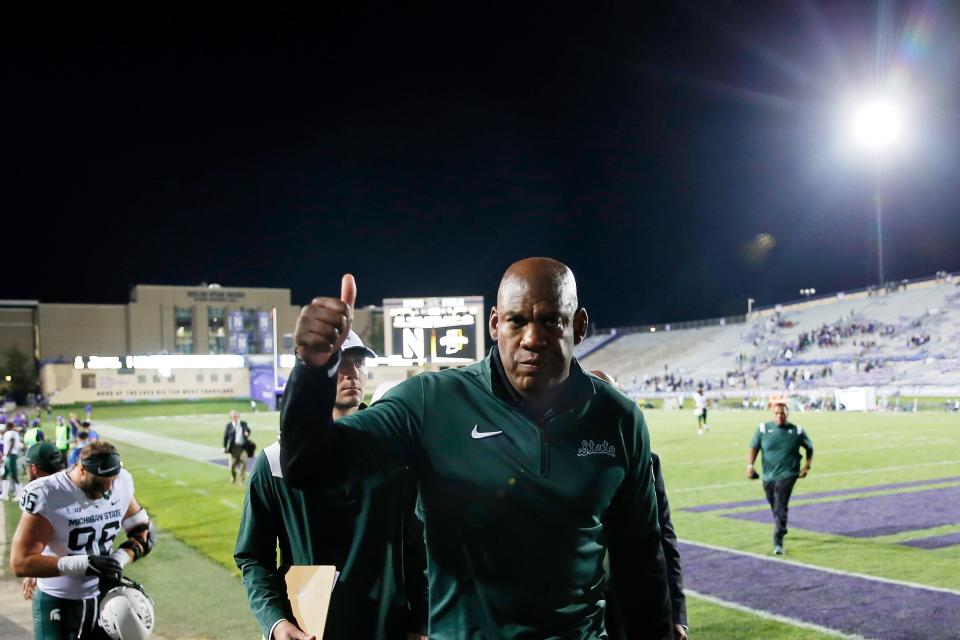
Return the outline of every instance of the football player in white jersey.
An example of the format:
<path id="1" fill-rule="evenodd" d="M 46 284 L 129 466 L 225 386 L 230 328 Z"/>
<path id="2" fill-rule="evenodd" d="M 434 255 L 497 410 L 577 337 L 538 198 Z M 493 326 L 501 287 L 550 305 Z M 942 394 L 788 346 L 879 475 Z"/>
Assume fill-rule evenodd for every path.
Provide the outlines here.
<path id="1" fill-rule="evenodd" d="M 11 422 L 7 424 L 2 437 L 3 451 L 3 462 L 2 483 L 0 483 L 0 499 L 19 498 L 19 483 L 18 456 L 22 453 L 23 445 L 21 437 L 14 423 Z M 12 494 L 9 492 L 12 484 Z"/>
<path id="2" fill-rule="evenodd" d="M 704 431 L 709 431 L 709 427 L 707 423 L 707 400 L 703 392 L 703 388 L 702 387 L 697 390 L 693 397 L 695 405 L 695 416 L 697 417 L 698 425 L 698 435 L 703 435 Z"/>
<path id="3" fill-rule="evenodd" d="M 11 569 L 19 577 L 38 577 L 37 590 L 33 599 L 34 637 L 38 640 L 66 640 L 103 638 L 103 631 L 97 626 L 99 594 L 119 584 L 124 566 L 148 554 L 155 543 L 155 536 L 147 514 L 136 501 L 132 476 L 123 468 L 119 454 L 110 442 L 98 441 L 81 450 L 79 461 L 70 469 L 31 482 L 24 489 L 21 499 L 22 516 L 11 544 Z M 114 552 L 113 541 L 122 528 L 128 538 Z"/>

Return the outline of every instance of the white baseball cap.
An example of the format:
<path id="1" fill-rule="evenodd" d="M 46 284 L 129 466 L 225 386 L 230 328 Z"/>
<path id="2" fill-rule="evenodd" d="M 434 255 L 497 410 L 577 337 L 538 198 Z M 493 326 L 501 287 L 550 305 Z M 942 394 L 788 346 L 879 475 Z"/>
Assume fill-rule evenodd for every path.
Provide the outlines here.
<path id="1" fill-rule="evenodd" d="M 342 345 L 340 350 L 343 352 L 354 349 L 360 349 L 364 351 L 366 357 L 371 358 L 376 358 L 377 356 L 376 352 L 364 344 L 358 334 L 354 331 L 350 330 L 346 339 Z"/>

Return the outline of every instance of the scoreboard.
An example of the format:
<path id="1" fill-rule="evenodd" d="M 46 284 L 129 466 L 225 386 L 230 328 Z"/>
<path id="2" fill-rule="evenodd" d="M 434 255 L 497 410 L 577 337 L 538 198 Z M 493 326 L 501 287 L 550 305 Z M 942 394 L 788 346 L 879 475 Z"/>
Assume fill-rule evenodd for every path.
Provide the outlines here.
<path id="1" fill-rule="evenodd" d="M 482 295 L 461 297 L 413 298 L 389 298 L 383 300 L 384 318 L 384 347 L 387 355 L 413 363 L 468 364 L 484 358 L 485 313 Z"/>

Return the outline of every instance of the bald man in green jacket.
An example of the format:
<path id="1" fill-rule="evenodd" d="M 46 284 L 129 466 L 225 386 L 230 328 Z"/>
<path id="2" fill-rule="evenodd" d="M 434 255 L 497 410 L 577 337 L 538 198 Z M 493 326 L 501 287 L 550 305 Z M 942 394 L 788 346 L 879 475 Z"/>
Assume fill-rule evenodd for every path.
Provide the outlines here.
<path id="1" fill-rule="evenodd" d="M 281 462 L 286 479 L 297 487 L 325 486 L 409 466 L 416 477 L 427 539 L 431 640 L 496 638 L 597 639 L 606 637 L 603 558 L 609 554 L 611 587 L 624 605 L 626 631 L 631 638 L 672 639 L 673 627 L 659 528 L 648 430 L 642 413 L 633 402 L 607 384 L 587 375 L 572 356 L 572 347 L 586 336 L 587 313 L 578 300 L 574 275 L 567 266 L 548 258 L 530 258 L 513 264 L 503 276 L 488 327 L 496 345 L 484 361 L 462 368 L 418 375 L 399 384 L 370 409 L 333 422 L 330 417 L 340 344 L 350 327 L 357 287 L 351 275 L 343 276 L 340 298 L 317 298 L 300 313 L 295 334 L 300 361 L 291 373 L 281 416 Z"/>

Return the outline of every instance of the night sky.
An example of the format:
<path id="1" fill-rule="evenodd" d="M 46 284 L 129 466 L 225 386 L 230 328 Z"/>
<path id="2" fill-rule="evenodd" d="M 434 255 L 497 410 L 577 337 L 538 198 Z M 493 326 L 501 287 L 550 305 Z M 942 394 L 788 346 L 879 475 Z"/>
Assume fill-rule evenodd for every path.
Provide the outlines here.
<path id="1" fill-rule="evenodd" d="M 802 286 L 828 292 L 863 286 L 877 280 L 874 193 L 878 172 L 885 197 L 886 269 L 892 279 L 960 269 L 960 5 L 950 2 L 851 2 L 745 2 L 495 5 L 395 3 L 389 8 L 344 9 L 322 2 L 313 14 L 263 7 L 258 13 L 176 14 L 140 8 L 137 13 L 4 15 L 1 22 L 5 175 L 1 234 L 6 258 L 0 297 L 59 302 L 125 303 L 132 284 L 156 284 L 290 287 L 295 304 L 338 292 L 343 271 L 357 275 L 360 305 L 379 304 L 384 297 L 483 294 L 491 304 L 500 274 L 510 262 L 529 255 L 550 255 L 571 264 L 594 323 L 606 327 L 743 313 L 748 295 L 763 304 L 794 299 Z M 869 86 L 878 74 L 910 100 L 910 142 L 880 169 L 847 149 L 839 112 L 846 97 Z"/>

